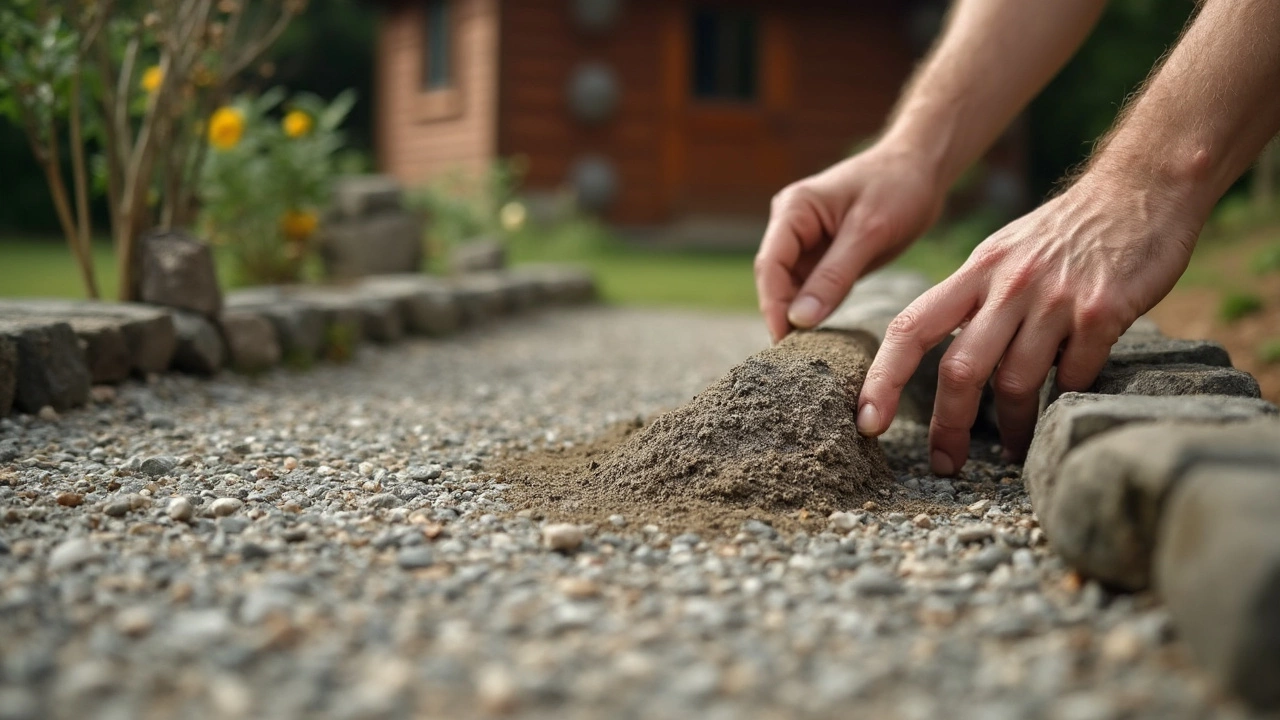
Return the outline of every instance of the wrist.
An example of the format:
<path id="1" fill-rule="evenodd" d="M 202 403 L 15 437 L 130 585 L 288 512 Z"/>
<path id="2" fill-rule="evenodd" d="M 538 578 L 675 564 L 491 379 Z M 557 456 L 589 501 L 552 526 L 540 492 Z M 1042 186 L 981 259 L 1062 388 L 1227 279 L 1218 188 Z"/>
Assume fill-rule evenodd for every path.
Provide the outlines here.
<path id="1" fill-rule="evenodd" d="M 1153 203 L 1199 227 L 1206 222 L 1223 191 L 1214 181 L 1214 162 L 1208 147 L 1189 143 L 1163 145 L 1161 152 L 1151 152 L 1149 143 L 1138 144 L 1121 135 L 1108 139 L 1090 161 L 1084 174 L 1078 182 L 1087 182 L 1111 192 L 1140 194 L 1150 198 Z"/>

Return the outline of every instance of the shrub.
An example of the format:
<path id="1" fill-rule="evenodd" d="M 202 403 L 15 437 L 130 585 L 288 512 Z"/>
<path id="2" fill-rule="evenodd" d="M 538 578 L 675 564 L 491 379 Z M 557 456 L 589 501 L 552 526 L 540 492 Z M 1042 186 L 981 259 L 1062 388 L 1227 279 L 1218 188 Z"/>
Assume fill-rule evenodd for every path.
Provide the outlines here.
<path id="1" fill-rule="evenodd" d="M 1227 322 L 1234 322 L 1244 317 L 1260 312 L 1263 308 L 1262 300 L 1257 295 L 1250 293 L 1232 293 L 1223 298 L 1219 310 L 1220 317 Z"/>
<path id="2" fill-rule="evenodd" d="M 416 189 L 410 196 L 409 205 L 429 216 L 428 239 L 434 258 L 447 253 L 449 249 L 465 241 L 482 236 L 502 237 L 524 225 L 525 208 L 517 199 L 517 194 L 527 168 L 525 160 L 518 157 L 496 162 L 482 174 L 469 176 L 459 172 L 452 173 Z"/>
<path id="3" fill-rule="evenodd" d="M 1271 365 L 1280 364 L 1280 338 L 1275 338 L 1261 344 L 1258 350 L 1258 356 L 1260 361 L 1266 364 Z"/>
<path id="4" fill-rule="evenodd" d="M 211 149 L 201 178 L 202 228 L 213 242 L 229 249 L 242 280 L 255 283 L 296 283 L 308 257 L 323 205 L 328 201 L 331 182 L 338 171 L 339 153 L 344 145 L 340 126 L 354 104 L 354 94 L 348 90 L 328 105 L 314 95 L 298 95 L 285 102 L 284 90 L 274 89 L 257 98 L 243 97 L 215 111 L 208 121 L 206 137 Z"/>

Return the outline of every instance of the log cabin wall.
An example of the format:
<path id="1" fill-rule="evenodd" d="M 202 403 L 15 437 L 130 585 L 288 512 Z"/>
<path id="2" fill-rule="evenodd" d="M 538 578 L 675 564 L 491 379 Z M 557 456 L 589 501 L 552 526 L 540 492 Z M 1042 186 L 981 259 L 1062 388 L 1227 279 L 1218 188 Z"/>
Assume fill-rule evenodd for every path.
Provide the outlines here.
<path id="1" fill-rule="evenodd" d="M 442 4 L 449 34 L 447 80 L 442 77 L 433 82 L 430 76 L 428 46 L 431 0 L 399 0 L 381 3 L 377 48 L 377 148 L 379 168 L 411 187 L 449 172 L 482 173 L 496 157 L 498 22 L 498 0 L 447 0 Z"/>
<path id="2" fill-rule="evenodd" d="M 621 188 L 608 219 L 622 225 L 656 225 L 695 215 L 767 216 L 769 198 L 786 184 L 837 161 L 880 128 L 914 63 L 901 3 L 846 0 L 800 0 L 784 3 L 755 0 L 650 0 L 624 3 L 618 27 L 595 35 L 575 26 L 568 2 L 508 0 L 502 4 L 498 136 L 499 155 L 525 155 L 529 160 L 528 188 L 539 190 L 564 185 L 577 158 L 597 154 L 613 162 Z M 721 9 L 754 14 L 759 56 L 754 96 L 748 101 L 725 101 L 695 97 L 691 81 L 695 11 Z M 568 85 L 576 67 L 595 61 L 612 68 L 622 91 L 614 116 L 597 125 L 575 119 L 567 104 Z"/>

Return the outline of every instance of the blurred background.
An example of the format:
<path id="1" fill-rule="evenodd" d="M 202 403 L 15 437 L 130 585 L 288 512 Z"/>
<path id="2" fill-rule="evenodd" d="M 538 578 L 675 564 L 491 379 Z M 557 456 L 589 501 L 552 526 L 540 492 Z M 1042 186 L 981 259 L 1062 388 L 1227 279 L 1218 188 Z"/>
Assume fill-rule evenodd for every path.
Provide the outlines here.
<path id="1" fill-rule="evenodd" d="M 117 63 L 127 57 L 129 32 L 142 39 L 124 83 L 138 95 L 128 111 L 141 122 L 166 93 L 173 95 L 174 122 L 214 149 L 193 155 L 192 226 L 217 244 L 224 284 L 322 280 L 325 270 L 307 240 L 328 217 L 322 198 L 344 176 L 378 172 L 398 180 L 408 206 L 426 217 L 424 270 L 446 272 L 451 253 L 477 240 L 500 244 L 512 262 L 573 261 L 592 267 L 608 302 L 751 312 L 756 306 L 750 265 L 773 192 L 848 155 L 872 141 L 905 80 L 940 28 L 946 3 L 830 0 L 772 3 L 761 0 L 309 0 L 274 0 L 289 22 L 242 70 L 219 61 L 234 50 L 230 18 L 255 12 L 223 0 L 187 77 L 167 78 L 147 57 L 147 31 L 165 22 L 140 3 L 119 1 L 101 33 L 126 38 L 104 52 Z M 943 220 L 898 263 L 940 280 L 956 268 L 987 234 L 1038 203 L 1089 151 L 1195 9 L 1192 0 L 1114 0 L 1087 45 L 956 187 Z M 1225 197 L 1203 237 L 1191 269 L 1153 316 L 1170 335 L 1211 337 L 1226 344 L 1239 365 L 1260 377 L 1267 397 L 1280 400 L 1280 163 L 1274 142 L 1264 160 Z M 84 273 L 76 267 L 49 178 L 54 169 L 68 186 L 78 170 L 64 105 L 52 103 L 46 153 L 37 152 L 22 111 L 22 72 L 60 72 L 30 63 L 40 33 L 84 39 L 87 25 L 68 18 L 51 30 L 47 2 L 14 0 L 18 19 L 0 39 L 0 161 L 0 296 L 85 294 Z M 112 138 L 89 127 L 79 137 L 89 175 L 82 222 L 70 234 L 84 233 L 103 296 L 114 295 L 114 218 L 108 206 L 111 170 L 97 159 Z M 234 215 L 237 206 L 280 195 L 258 224 Z M 168 217 L 166 188 L 159 182 L 145 201 L 157 217 Z M 71 87 L 88 98 L 105 91 L 88 76 Z"/>

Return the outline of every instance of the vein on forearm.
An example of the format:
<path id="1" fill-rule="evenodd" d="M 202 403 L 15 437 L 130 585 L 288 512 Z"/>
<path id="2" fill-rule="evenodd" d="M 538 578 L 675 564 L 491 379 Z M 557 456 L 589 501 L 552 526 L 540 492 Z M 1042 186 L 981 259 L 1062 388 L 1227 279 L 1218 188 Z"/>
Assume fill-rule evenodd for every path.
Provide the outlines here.
<path id="1" fill-rule="evenodd" d="M 943 35 L 906 88 L 885 135 L 933 158 L 941 183 L 947 187 L 988 148 L 1013 119 L 1079 48 L 1101 15 L 1106 0 L 957 0 L 951 11 Z"/>
<path id="2" fill-rule="evenodd" d="M 1161 187 L 1203 218 L 1231 184 L 1247 169 L 1261 150 L 1280 129 L 1280 4 L 1272 0 L 1206 0 L 1172 51 L 1122 113 L 1113 130 L 1099 144 L 1087 171 Z"/>

